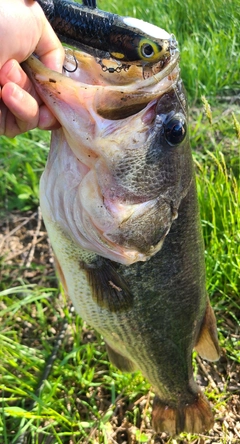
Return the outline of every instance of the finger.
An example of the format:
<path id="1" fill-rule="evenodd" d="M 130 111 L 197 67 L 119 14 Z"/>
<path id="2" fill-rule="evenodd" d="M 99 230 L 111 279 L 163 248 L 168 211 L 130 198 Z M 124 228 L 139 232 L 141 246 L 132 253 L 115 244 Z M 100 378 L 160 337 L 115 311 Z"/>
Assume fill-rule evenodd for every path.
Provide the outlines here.
<path id="1" fill-rule="evenodd" d="M 2 101 L 0 101 L 0 135 L 4 135 L 11 138 L 16 136 L 24 132 L 34 128 L 38 125 L 39 129 L 47 130 L 58 129 L 60 126 L 59 122 L 55 118 L 45 105 L 42 105 L 39 109 L 39 119 L 37 119 L 37 116 L 31 117 L 22 114 L 22 109 L 20 113 L 16 112 L 15 107 L 12 108 L 14 112 L 18 114 L 21 118 L 17 118 Z M 22 121 L 21 116 L 23 116 L 23 120 Z M 27 121 L 25 120 L 27 117 Z"/>
<path id="2" fill-rule="evenodd" d="M 34 97 L 39 104 L 42 103 L 42 102 L 35 90 L 32 83 L 28 77 L 19 64 L 16 60 L 9 60 L 9 61 L 5 63 L 5 64 L 0 71 L 0 84 L 4 85 L 9 82 L 15 83 L 16 84 Z"/>
<path id="3" fill-rule="evenodd" d="M 21 132 L 14 116 L 7 108 L 4 121 L 4 135 L 10 138 L 12 138 L 20 134 Z"/>
<path id="4" fill-rule="evenodd" d="M 30 95 L 26 91 L 22 89 L 17 85 L 13 83 L 8 83 L 2 87 L 2 99 L 10 112 L 7 113 L 6 124 L 5 122 L 6 135 L 8 135 L 10 130 L 10 123 L 16 122 L 13 124 L 15 136 L 17 128 L 19 129 L 18 135 L 21 132 L 25 132 L 36 127 L 38 125 L 39 117 L 39 107 L 37 101 Z M 10 117 L 12 113 L 13 117 Z"/>
<path id="5" fill-rule="evenodd" d="M 14 137 L 20 133 L 20 131 L 15 119 L 15 116 L 11 113 L 10 113 L 8 109 L 5 105 L 3 101 L 0 101 L 0 135 L 4 135 L 11 138 Z"/>
<path id="6" fill-rule="evenodd" d="M 59 40 L 48 21 L 45 21 L 44 28 L 41 37 L 35 50 L 36 53 L 39 57 L 43 64 L 45 64 L 48 68 L 52 69 L 61 73 L 64 62 L 65 55 L 64 50 Z"/>
<path id="7" fill-rule="evenodd" d="M 56 119 L 43 103 L 41 99 L 38 95 L 30 80 L 16 60 L 10 60 L 5 64 L 0 72 L 0 82 L 4 85 L 4 93 L 3 100 L 15 117 L 20 120 L 18 123 L 20 128 L 26 130 L 34 128 L 37 120 L 36 113 L 36 104 L 37 103 L 40 107 L 39 112 L 39 118 L 38 127 L 42 129 L 54 129 L 60 126 Z M 12 81 L 32 96 L 37 101 L 35 102 L 30 97 L 17 88 L 15 90 L 12 85 Z M 14 125 L 14 133 L 16 133 L 16 128 Z M 27 118 L 27 122 L 23 123 Z"/>

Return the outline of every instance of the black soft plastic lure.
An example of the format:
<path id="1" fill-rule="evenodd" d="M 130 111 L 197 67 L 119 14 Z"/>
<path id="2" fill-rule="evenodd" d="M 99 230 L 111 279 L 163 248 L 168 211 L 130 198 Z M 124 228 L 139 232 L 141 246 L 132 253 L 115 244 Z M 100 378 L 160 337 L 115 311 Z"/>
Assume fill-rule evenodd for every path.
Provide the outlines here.
<path id="1" fill-rule="evenodd" d="M 152 65 L 169 56 L 177 50 L 177 43 L 173 35 L 156 26 L 138 19 L 129 17 L 123 17 L 97 9 L 95 0 L 84 0 L 84 4 L 77 3 L 64 0 L 37 0 L 56 33 L 59 37 L 61 41 L 78 48 L 98 58 L 112 58 L 124 62 L 135 63 L 143 65 Z"/>

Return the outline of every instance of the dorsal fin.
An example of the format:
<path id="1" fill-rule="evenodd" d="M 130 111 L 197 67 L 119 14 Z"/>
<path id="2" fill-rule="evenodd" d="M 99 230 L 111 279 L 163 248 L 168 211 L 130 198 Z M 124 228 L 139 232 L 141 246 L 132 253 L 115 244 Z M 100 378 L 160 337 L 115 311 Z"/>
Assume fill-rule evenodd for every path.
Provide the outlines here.
<path id="1" fill-rule="evenodd" d="M 202 358 L 210 361 L 214 361 L 219 359 L 220 354 L 220 350 L 218 342 L 217 330 L 216 323 L 216 319 L 212 308 L 209 300 L 208 300 L 205 314 L 196 343 L 194 348 L 199 354 Z"/>

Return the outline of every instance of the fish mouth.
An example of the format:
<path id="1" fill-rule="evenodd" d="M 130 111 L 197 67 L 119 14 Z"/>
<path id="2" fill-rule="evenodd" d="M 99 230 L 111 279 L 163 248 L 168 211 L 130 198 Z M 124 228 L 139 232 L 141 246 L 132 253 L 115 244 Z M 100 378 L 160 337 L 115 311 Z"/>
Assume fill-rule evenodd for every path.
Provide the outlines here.
<path id="1" fill-rule="evenodd" d="M 157 89 L 161 86 L 165 93 L 172 87 L 172 83 L 178 76 L 178 70 L 176 69 L 179 59 L 179 54 L 177 53 L 170 57 L 166 58 L 151 66 L 138 66 L 120 65 L 116 62 L 111 60 L 105 60 L 104 65 L 102 60 L 100 66 L 102 70 L 106 67 L 105 74 L 105 78 L 109 82 L 115 82 L 114 92 L 109 90 L 109 95 L 99 96 L 96 105 L 98 114 L 106 119 L 117 120 L 128 117 L 139 112 L 146 107 L 149 102 L 159 97 L 160 90 Z M 112 75 L 112 70 L 117 71 L 118 77 Z M 125 84 L 124 89 L 117 86 Z M 118 85 L 115 84 L 117 80 Z"/>
<path id="2" fill-rule="evenodd" d="M 134 190 L 132 186 L 133 181 L 127 169 L 133 155 L 133 170 L 137 161 L 137 152 L 141 153 L 141 163 L 146 162 L 146 152 L 150 151 L 155 124 L 157 106 L 159 99 L 174 88 L 179 79 L 179 53 L 175 54 L 165 61 L 153 66 L 144 77 L 143 68 L 134 65 L 126 70 L 115 61 L 107 60 L 103 62 L 106 69 L 93 57 L 87 54 L 67 49 L 63 75 L 55 72 L 45 67 L 35 56 L 31 56 L 24 64 L 24 69 L 33 81 L 38 93 L 62 125 L 61 129 L 54 132 L 48 162 L 41 181 L 41 206 L 46 219 L 52 219 L 81 247 L 118 262 L 128 265 L 138 261 L 146 261 L 160 249 L 176 215 L 172 210 L 171 199 L 154 191 L 150 193 L 148 183 Z M 129 175 L 129 186 L 125 175 Z"/>
<path id="3" fill-rule="evenodd" d="M 88 54 L 66 48 L 66 59 L 64 67 L 65 76 L 72 80 L 76 80 L 79 86 L 79 90 L 85 98 L 84 90 L 87 84 L 87 90 L 94 96 L 95 100 L 94 106 L 97 114 L 105 119 L 116 120 L 128 117 L 139 112 L 151 101 L 158 98 L 172 88 L 179 76 L 179 52 L 175 52 L 171 57 L 167 57 L 150 67 L 145 67 L 133 65 L 122 65 L 114 60 L 102 60 L 96 59 Z M 34 81 L 43 86 L 44 85 L 58 100 L 61 93 L 61 100 L 68 99 L 63 93 L 61 86 L 63 82 L 62 75 L 54 72 L 44 67 L 35 56 L 30 56 L 28 60 L 23 63 L 23 67 Z M 66 78 L 64 83 L 69 94 L 71 87 L 71 82 L 67 87 Z"/>

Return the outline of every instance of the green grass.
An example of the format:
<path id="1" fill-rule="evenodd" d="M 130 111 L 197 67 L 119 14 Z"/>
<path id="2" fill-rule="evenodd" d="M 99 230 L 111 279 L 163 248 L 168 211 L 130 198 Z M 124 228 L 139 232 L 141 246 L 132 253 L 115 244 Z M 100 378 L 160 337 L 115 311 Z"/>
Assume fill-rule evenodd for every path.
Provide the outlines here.
<path id="1" fill-rule="evenodd" d="M 177 0 L 138 0 L 131 2 L 125 2 L 103 0 L 99 2 L 99 8 L 124 15 L 134 16 L 157 25 L 176 35 L 181 51 L 181 63 L 183 80 L 191 100 L 199 102 L 202 93 L 214 99 L 218 96 L 236 94 L 240 87 L 240 58 L 239 54 L 240 40 L 239 28 L 240 18 L 240 0 L 230 0 L 226 1 L 218 0 L 201 1 L 189 0 L 185 1 Z"/>
<path id="2" fill-rule="evenodd" d="M 1 254 L 0 270 L 0 444 L 16 444 L 21 434 L 27 431 L 24 442 L 37 444 L 50 442 L 63 444 L 74 443 L 109 443 L 111 435 L 120 442 L 121 429 L 114 434 L 116 418 L 125 418 L 125 428 L 133 437 L 132 442 L 151 442 L 152 437 L 148 427 L 150 417 L 149 398 L 149 385 L 138 372 L 132 375 L 122 373 L 109 364 L 102 339 L 77 316 L 71 313 L 65 296 L 57 287 L 54 277 L 45 273 L 44 261 L 33 260 L 30 270 L 19 260 L 9 264 Z M 239 87 L 239 25 L 240 1 L 223 2 L 215 0 L 200 3 L 191 1 L 140 1 L 119 3 L 115 1 L 98 3 L 100 8 L 150 21 L 176 34 L 180 43 L 182 72 L 191 102 L 190 115 L 190 133 L 196 168 L 198 192 L 205 246 L 208 291 L 216 312 L 220 339 L 229 372 L 221 390 L 209 384 L 205 392 L 212 402 L 218 418 L 228 408 L 232 395 L 228 390 L 232 371 L 240 360 L 238 331 L 240 310 L 239 297 L 239 220 L 239 141 L 232 115 L 240 122 L 240 109 L 229 102 L 219 103 L 219 96 L 234 96 Z M 38 203 L 38 181 L 45 164 L 50 137 L 48 133 L 36 130 L 11 140 L 4 137 L 0 138 L 0 212 L 2 219 L 7 212 L 36 210 Z M 51 372 L 40 391 L 36 391 L 41 376 L 65 319 L 69 322 L 64 340 L 58 350 Z M 212 105 L 213 123 L 209 123 L 200 100 L 203 92 Z M 227 429 L 222 427 L 221 442 L 228 444 L 230 440 Z M 182 434 L 181 443 L 192 443 L 197 437 Z M 39 283 L 35 277 L 37 271 L 44 276 Z M 220 367 L 215 367 L 215 373 L 220 378 Z M 238 438 L 234 435 L 232 443 L 237 443 Z M 173 444 L 178 441 L 168 440 Z"/>
<path id="3" fill-rule="evenodd" d="M 222 116 L 220 107 L 211 125 L 203 118 L 204 114 L 199 112 L 192 137 L 192 144 L 195 149 L 194 156 L 197 174 L 198 196 L 201 212 L 203 231 L 206 248 L 206 263 L 208 274 L 208 290 L 211 296 L 215 293 L 221 294 L 224 299 L 229 295 L 238 295 L 239 286 L 240 234 L 239 205 L 239 141 L 234 132 L 233 119 L 231 114 L 226 117 Z"/>
<path id="4" fill-rule="evenodd" d="M 122 373 L 109 364 L 103 342 L 99 336 L 87 327 L 79 317 L 70 315 L 64 295 L 50 287 L 51 281 L 43 288 L 27 285 L 6 290 L 6 281 L 0 299 L 3 308 L 0 313 L 1 323 L 0 348 L 0 390 L 2 390 L 2 417 L 0 414 L 0 435 L 5 436 L 4 443 L 17 443 L 20 435 L 25 431 L 29 431 L 28 442 L 40 443 L 40 436 L 44 440 L 51 435 L 53 442 L 66 443 L 73 442 L 108 443 L 113 430 L 112 419 L 120 401 L 125 419 L 135 426 L 133 430 L 139 442 L 148 442 L 149 436 L 146 430 L 142 432 L 140 428 L 143 407 L 137 402 L 143 396 L 147 397 L 149 385 L 138 372 L 134 375 Z M 224 108 L 213 110 L 213 125 L 209 124 L 202 108 L 193 110 L 190 125 L 190 129 L 196 167 L 198 190 L 206 249 L 207 285 L 212 302 L 216 310 L 221 346 L 225 348 L 227 358 L 232 362 L 239 362 L 239 351 L 235 338 L 228 335 L 225 322 L 226 317 L 237 326 L 237 317 L 240 311 L 238 295 L 239 285 L 239 215 L 237 189 L 238 151 L 239 143 L 234 128 L 231 114 L 224 115 Z M 35 393 L 39 380 L 62 324 L 64 314 L 68 318 L 69 324 L 65 340 L 59 351 L 51 373 L 37 397 Z M 217 409 L 227 405 L 228 395 L 225 391 L 219 393 L 212 388 L 205 390 Z M 194 437 L 182 435 L 186 442 L 192 442 Z M 37 401 L 32 411 L 27 410 L 33 401 Z M 146 417 L 150 418 L 150 411 L 148 407 L 144 413 Z M 34 138 L 42 135 L 35 131 Z M 86 334 L 90 338 L 86 344 Z M 239 120 L 239 111 L 235 114 Z M 8 279 L 9 287 L 13 283 Z"/>
<path id="5" fill-rule="evenodd" d="M 50 139 L 50 133 L 46 132 L 41 132 L 33 131 L 22 135 L 13 139 L 8 139 L 4 136 L 1 137 L 0 144 L 0 214 L 5 210 L 10 210 L 17 209 L 25 211 L 38 206 L 38 189 L 39 177 L 43 170 L 49 147 Z"/>

